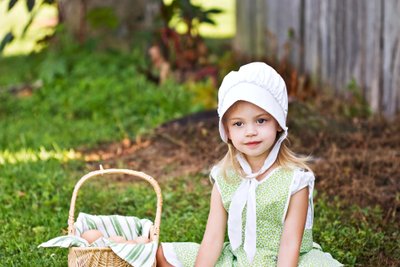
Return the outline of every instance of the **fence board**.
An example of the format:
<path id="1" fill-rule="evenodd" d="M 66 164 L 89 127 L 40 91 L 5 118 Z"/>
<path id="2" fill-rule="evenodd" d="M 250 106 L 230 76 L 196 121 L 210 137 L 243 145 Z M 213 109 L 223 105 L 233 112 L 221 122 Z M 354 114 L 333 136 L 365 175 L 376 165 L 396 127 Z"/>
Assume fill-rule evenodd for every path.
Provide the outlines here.
<path id="1" fill-rule="evenodd" d="M 397 104 L 399 101 L 399 89 L 400 85 L 399 81 L 400 69 L 400 45 L 399 41 L 400 35 L 400 25 L 399 21 L 400 7 L 400 2 L 397 0 L 386 0 L 384 3 L 384 12 L 385 16 L 383 18 L 383 41 L 384 39 L 383 60 L 383 108 L 386 114 L 391 114 L 395 112 L 396 108 L 396 102 L 392 100 L 397 100 Z"/>
<path id="2" fill-rule="evenodd" d="M 304 65 L 302 68 L 305 72 L 311 74 L 313 81 L 318 82 L 321 77 L 322 73 L 325 69 L 320 67 L 320 54 L 328 55 L 327 51 L 323 49 L 327 47 L 322 45 L 319 40 L 319 35 L 320 27 L 326 27 L 326 24 L 321 25 L 320 26 L 318 22 L 320 21 L 319 17 L 324 11 L 322 5 L 322 1 L 318 2 L 313 5 L 309 3 L 313 0 L 305 0 L 304 19 L 304 55 Z M 322 48 L 324 53 L 320 53 Z M 309 23 L 311 22 L 317 22 L 315 23 Z"/>
<path id="3" fill-rule="evenodd" d="M 370 104 L 373 111 L 378 112 L 380 108 L 380 97 L 382 90 L 381 86 L 382 82 L 382 73 L 381 69 L 382 63 L 381 49 L 382 15 L 383 14 L 382 7 L 382 1 L 378 0 L 374 0 L 370 1 L 364 1 L 365 7 L 365 12 L 363 30 L 363 36 L 362 42 L 364 45 L 362 48 L 363 54 L 360 55 L 361 59 L 360 64 L 362 68 L 362 73 L 363 73 L 361 86 L 362 86 L 367 99 Z"/>
<path id="4" fill-rule="evenodd" d="M 301 31 L 300 14 L 302 0 L 282 0 L 278 2 L 274 0 L 264 0 L 266 6 L 265 11 L 267 13 L 265 21 L 266 25 L 271 25 L 271 27 L 266 27 L 267 36 L 268 40 L 267 45 L 267 57 L 277 60 L 280 59 L 290 59 L 292 63 L 297 67 L 300 67 L 300 35 Z M 286 8 L 287 6 L 292 6 L 288 11 Z M 276 14 L 287 14 L 284 16 L 280 16 Z M 276 29 L 271 32 L 269 29 Z"/>

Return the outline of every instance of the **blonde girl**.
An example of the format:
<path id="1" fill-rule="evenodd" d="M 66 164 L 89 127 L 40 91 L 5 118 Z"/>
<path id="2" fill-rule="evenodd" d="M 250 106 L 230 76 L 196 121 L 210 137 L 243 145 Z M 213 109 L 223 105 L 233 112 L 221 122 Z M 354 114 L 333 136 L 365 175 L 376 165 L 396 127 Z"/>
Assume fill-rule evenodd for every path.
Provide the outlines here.
<path id="1" fill-rule="evenodd" d="M 314 187 L 314 176 L 307 163 L 307 159 L 295 155 L 284 143 L 288 133 L 286 122 L 288 107 L 288 98 L 285 84 L 282 78 L 273 68 L 262 62 L 254 62 L 243 66 L 237 71 L 230 72 L 224 79 L 219 89 L 218 99 L 219 130 L 221 138 L 228 146 L 227 155 L 211 169 L 211 178 L 215 182 L 212 190 L 209 216 L 203 239 L 200 245 L 195 243 L 162 243 L 157 253 L 157 265 L 162 266 L 247 266 L 343 266 L 328 253 L 324 253 L 319 245 L 313 242 L 312 236 L 313 214 L 312 192 Z M 224 243 L 226 230 L 229 241 Z"/>

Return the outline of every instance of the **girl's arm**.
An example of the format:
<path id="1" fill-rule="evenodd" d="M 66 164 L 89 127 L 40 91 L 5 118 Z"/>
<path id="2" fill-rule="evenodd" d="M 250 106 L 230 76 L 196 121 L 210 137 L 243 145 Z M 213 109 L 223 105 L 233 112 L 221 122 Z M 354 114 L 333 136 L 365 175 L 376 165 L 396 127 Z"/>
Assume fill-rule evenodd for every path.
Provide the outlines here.
<path id="1" fill-rule="evenodd" d="M 207 223 L 206 229 L 200 247 L 197 257 L 196 261 L 195 266 L 199 266 L 203 267 L 208 266 L 214 266 L 218 259 L 221 253 L 225 235 L 227 219 L 227 214 L 223 206 L 221 196 L 218 190 L 216 185 L 214 185 L 212 190 L 211 199 L 210 210 Z"/>
<path id="2" fill-rule="evenodd" d="M 299 253 L 305 226 L 308 207 L 308 199 L 309 191 L 307 186 L 299 191 L 292 195 L 290 200 L 287 214 L 285 219 L 283 231 L 281 238 L 279 251 L 278 258 L 278 266 L 297 266 L 298 264 Z"/>

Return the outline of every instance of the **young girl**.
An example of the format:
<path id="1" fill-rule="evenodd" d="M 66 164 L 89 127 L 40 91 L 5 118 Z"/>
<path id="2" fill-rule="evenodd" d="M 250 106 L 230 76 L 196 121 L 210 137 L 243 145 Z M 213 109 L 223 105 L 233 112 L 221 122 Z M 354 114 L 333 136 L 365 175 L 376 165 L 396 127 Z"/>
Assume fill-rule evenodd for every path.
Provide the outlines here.
<path id="1" fill-rule="evenodd" d="M 330 254 L 323 252 L 318 244 L 314 243 L 312 238 L 313 210 L 312 193 L 314 185 L 314 176 L 307 164 L 307 158 L 299 157 L 289 150 L 284 141 L 287 136 L 286 120 L 288 109 L 288 100 L 285 83 L 280 75 L 272 68 L 265 63 L 255 62 L 243 66 L 237 71 L 230 72 L 224 79 L 219 90 L 218 97 L 219 131 L 222 139 L 228 146 L 228 154 L 211 170 L 211 178 L 215 182 L 212 190 L 210 210 L 207 225 L 201 245 L 193 243 L 163 243 L 157 253 L 157 262 L 158 266 L 299 266 L 342 266 L 339 262 L 332 258 Z M 228 233 L 229 241 L 224 243 L 226 229 Z"/>

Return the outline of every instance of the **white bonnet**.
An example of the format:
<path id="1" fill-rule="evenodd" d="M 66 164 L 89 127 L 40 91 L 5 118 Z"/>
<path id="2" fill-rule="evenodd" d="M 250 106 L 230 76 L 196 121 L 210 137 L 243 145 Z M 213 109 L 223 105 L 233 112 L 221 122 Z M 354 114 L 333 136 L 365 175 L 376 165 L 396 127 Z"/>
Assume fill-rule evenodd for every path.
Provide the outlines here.
<path id="1" fill-rule="evenodd" d="M 241 66 L 238 71 L 232 71 L 226 75 L 219 89 L 218 96 L 219 129 L 221 137 L 224 142 L 227 142 L 227 136 L 222 121 L 222 119 L 227 110 L 236 102 L 240 100 L 246 101 L 255 104 L 266 111 L 275 118 L 280 126 L 285 132 L 287 131 L 286 120 L 288 109 L 288 99 L 286 86 L 282 77 L 271 67 L 265 63 L 261 62 L 254 62 Z"/>

